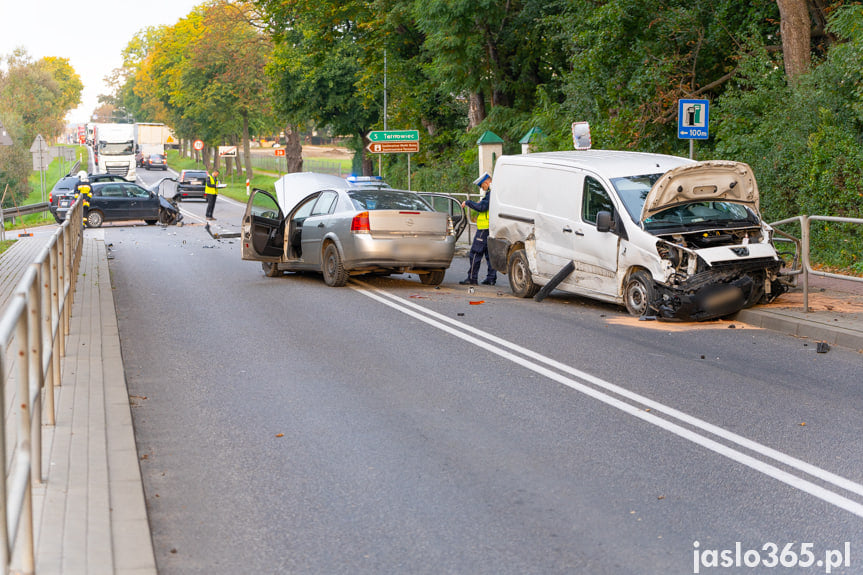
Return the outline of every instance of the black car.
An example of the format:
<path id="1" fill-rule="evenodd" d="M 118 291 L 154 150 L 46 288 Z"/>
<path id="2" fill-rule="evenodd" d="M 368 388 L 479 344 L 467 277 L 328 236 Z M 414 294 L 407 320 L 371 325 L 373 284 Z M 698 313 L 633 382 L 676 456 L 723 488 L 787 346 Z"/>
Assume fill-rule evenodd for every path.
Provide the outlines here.
<path id="1" fill-rule="evenodd" d="M 182 216 L 176 204 L 153 192 L 145 189 L 131 182 L 104 182 L 91 184 L 91 200 L 87 219 L 88 227 L 98 228 L 106 221 L 143 220 L 150 226 L 157 223 L 172 224 L 182 220 Z M 62 211 L 64 215 L 74 202 L 73 195 L 60 199 L 58 212 Z"/>
<path id="2" fill-rule="evenodd" d="M 49 194 L 49 209 L 57 223 L 62 223 L 65 219 L 65 213 L 69 208 L 60 208 L 60 199 L 68 197 L 73 198 L 80 179 L 75 175 L 67 175 L 60 179 L 54 186 Z M 88 180 L 91 184 L 99 182 L 128 182 L 125 178 L 115 174 L 102 173 L 98 174 L 88 174 Z M 71 206 L 70 202 L 67 206 Z"/>
<path id="3" fill-rule="evenodd" d="M 175 200 L 181 200 L 191 198 L 204 198 L 205 194 L 205 186 L 208 175 L 206 171 L 202 170 L 182 170 L 178 179 L 176 193 L 174 197 Z"/>
<path id="4" fill-rule="evenodd" d="M 145 158 L 145 167 L 147 170 L 154 169 L 160 169 L 166 171 L 167 169 L 167 161 L 165 156 L 161 154 L 151 154 Z"/>

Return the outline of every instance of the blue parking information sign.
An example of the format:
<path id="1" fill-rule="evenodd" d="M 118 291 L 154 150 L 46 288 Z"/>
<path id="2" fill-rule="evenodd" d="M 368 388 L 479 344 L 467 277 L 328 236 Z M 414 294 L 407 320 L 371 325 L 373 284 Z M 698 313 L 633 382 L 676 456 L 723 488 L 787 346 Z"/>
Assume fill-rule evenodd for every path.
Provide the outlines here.
<path id="1" fill-rule="evenodd" d="M 709 100 L 688 100 L 682 99 L 678 101 L 678 137 L 681 139 L 708 139 L 709 135 Z"/>

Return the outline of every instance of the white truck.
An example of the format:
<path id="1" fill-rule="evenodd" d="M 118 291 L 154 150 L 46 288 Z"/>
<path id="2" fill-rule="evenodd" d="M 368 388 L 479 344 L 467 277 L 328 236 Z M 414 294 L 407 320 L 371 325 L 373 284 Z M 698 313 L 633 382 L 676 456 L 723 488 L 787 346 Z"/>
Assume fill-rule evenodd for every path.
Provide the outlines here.
<path id="1" fill-rule="evenodd" d="M 96 141 L 95 150 L 98 160 L 98 172 L 120 175 L 130 181 L 134 181 L 136 177 L 135 146 L 135 124 L 120 124 L 112 123 L 110 124 L 98 124 L 96 128 Z"/>
<path id="2" fill-rule="evenodd" d="M 169 127 L 160 123 L 135 123 L 136 136 L 135 139 L 137 147 L 137 151 L 145 158 L 151 154 L 165 154 L 165 146 L 171 139 L 172 135 Z"/>

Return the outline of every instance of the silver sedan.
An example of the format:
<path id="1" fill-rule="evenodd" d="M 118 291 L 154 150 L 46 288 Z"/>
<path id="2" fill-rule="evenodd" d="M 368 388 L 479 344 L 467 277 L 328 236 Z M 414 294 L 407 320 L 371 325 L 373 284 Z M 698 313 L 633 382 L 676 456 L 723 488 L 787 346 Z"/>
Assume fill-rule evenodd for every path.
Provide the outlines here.
<path id="1" fill-rule="evenodd" d="M 275 194 L 255 188 L 247 203 L 242 229 L 242 259 L 261 262 L 267 276 L 277 276 L 286 271 L 314 271 L 322 273 L 327 286 L 343 286 L 350 275 L 373 273 L 416 273 L 424 285 L 437 285 L 441 283 L 453 257 L 456 241 L 467 225 L 467 216 L 456 198 L 441 194 L 428 194 L 393 189 L 382 183 L 355 182 L 324 174 L 298 173 L 286 175 L 276 182 Z"/>

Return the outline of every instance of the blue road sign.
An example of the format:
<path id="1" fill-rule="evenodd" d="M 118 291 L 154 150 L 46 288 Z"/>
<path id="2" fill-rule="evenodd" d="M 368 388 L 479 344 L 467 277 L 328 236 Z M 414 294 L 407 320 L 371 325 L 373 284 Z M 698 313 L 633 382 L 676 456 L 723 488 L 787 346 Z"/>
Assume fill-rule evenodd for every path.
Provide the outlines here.
<path id="1" fill-rule="evenodd" d="M 678 138 L 683 139 L 708 139 L 709 135 L 709 100 L 692 100 L 682 99 L 678 101 Z"/>

